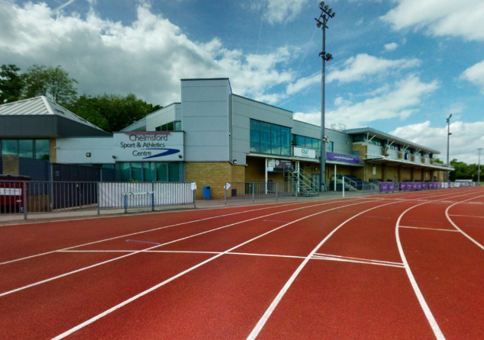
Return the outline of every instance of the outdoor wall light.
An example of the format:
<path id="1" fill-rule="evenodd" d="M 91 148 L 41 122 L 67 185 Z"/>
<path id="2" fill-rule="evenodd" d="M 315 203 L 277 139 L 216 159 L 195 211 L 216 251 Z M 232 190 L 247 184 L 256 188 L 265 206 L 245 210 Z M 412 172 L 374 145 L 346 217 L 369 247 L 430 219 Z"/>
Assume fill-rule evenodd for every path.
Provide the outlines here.
<path id="1" fill-rule="evenodd" d="M 117 159 L 117 156 L 113 155 L 112 156 L 113 159 Z"/>
<path id="2" fill-rule="evenodd" d="M 91 153 L 89 152 L 87 152 L 86 155 L 86 157 L 91 157 Z"/>
<path id="3" fill-rule="evenodd" d="M 177 156 L 181 159 L 184 157 L 181 155 Z"/>
<path id="4" fill-rule="evenodd" d="M 233 164 L 237 164 L 237 160 L 235 158 L 233 161 Z"/>

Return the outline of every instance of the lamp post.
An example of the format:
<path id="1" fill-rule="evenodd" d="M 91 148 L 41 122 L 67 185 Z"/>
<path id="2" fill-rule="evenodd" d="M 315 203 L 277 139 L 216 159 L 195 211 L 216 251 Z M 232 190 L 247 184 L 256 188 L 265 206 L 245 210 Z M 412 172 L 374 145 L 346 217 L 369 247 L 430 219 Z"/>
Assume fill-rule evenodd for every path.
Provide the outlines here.
<path id="1" fill-rule="evenodd" d="M 320 191 L 326 191 L 325 182 L 326 148 L 327 137 L 325 135 L 325 62 L 333 59 L 332 54 L 325 52 L 325 29 L 329 27 L 327 27 L 327 23 L 329 19 L 334 17 L 335 13 L 322 1 L 319 5 L 321 12 L 320 17 L 315 19 L 317 23 L 317 27 L 322 29 L 322 51 L 319 55 L 322 59 L 322 81 L 321 108 L 321 139 L 320 162 Z"/>
<path id="2" fill-rule="evenodd" d="M 480 183 L 480 162 L 481 150 L 484 148 L 478 148 L 477 150 L 479 151 L 478 162 L 478 183 Z"/>
<path id="3" fill-rule="evenodd" d="M 448 126 L 447 144 L 447 167 L 451 166 L 450 165 L 449 158 L 449 153 L 450 135 L 451 135 L 450 130 L 450 119 L 452 116 L 452 114 L 450 114 L 447 119 L 446 121 Z M 449 182 L 450 179 L 449 176 L 450 171 L 448 169 L 446 172 L 446 182 Z"/>

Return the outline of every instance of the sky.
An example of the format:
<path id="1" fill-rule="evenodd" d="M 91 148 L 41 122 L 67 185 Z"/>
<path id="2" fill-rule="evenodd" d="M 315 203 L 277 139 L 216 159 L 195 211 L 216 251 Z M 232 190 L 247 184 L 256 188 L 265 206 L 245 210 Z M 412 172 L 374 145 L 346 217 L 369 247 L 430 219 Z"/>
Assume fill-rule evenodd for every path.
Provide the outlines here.
<path id="1" fill-rule="evenodd" d="M 321 101 L 321 73 L 322 29 L 317 27 L 314 19 L 320 16 L 319 0 L 225 0 L 221 1 L 185 0 L 117 0 L 48 0 L 44 1 L 0 0 L 0 64 L 15 64 L 25 72 L 32 65 L 62 66 L 78 83 L 78 94 L 96 95 L 133 93 L 147 102 L 164 106 L 180 100 L 181 78 L 229 78 L 233 93 L 293 111 L 295 119 L 320 125 Z M 469 163 L 478 163 L 478 148 L 484 148 L 484 0 L 333 0 L 325 2 L 337 14 L 329 20 L 326 32 L 326 52 L 331 53 L 334 59 L 326 63 L 325 107 L 326 127 L 341 129 L 368 126 L 441 151 L 439 158 L 445 162 L 447 153 L 447 117 L 451 115 L 450 158 Z"/>

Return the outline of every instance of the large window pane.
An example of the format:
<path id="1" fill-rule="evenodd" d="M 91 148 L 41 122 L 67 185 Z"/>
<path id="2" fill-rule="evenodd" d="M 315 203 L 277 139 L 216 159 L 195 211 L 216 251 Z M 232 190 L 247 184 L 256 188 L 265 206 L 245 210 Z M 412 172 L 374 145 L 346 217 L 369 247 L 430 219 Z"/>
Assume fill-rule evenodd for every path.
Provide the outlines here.
<path id="1" fill-rule="evenodd" d="M 179 182 L 180 178 L 179 169 L 179 163 L 169 163 L 169 181 L 172 182 Z"/>
<path id="2" fill-rule="evenodd" d="M 142 182 L 142 163 L 131 163 L 132 181 L 137 182 Z"/>
<path id="3" fill-rule="evenodd" d="M 50 158 L 50 145 L 49 140 L 35 140 L 35 158 L 38 159 L 45 160 L 49 160 Z"/>
<path id="4" fill-rule="evenodd" d="M 273 154 L 280 155 L 281 153 L 281 127 L 277 125 L 271 125 L 271 153 Z"/>
<path id="5" fill-rule="evenodd" d="M 146 182 L 154 182 L 155 180 L 155 174 L 154 163 L 143 163 L 143 181 Z"/>
<path id="6" fill-rule="evenodd" d="M 130 167 L 130 163 L 118 163 L 119 165 L 120 182 L 127 182 L 131 181 Z"/>
<path id="7" fill-rule="evenodd" d="M 333 152 L 334 146 L 334 142 L 330 141 L 326 143 L 326 151 L 329 152 Z"/>
<path id="8" fill-rule="evenodd" d="M 168 126 L 167 130 L 170 131 L 174 131 L 174 122 L 170 122 L 169 124 L 168 122 Z"/>
<path id="9" fill-rule="evenodd" d="M 261 152 L 260 139 L 260 121 L 250 120 L 250 151 L 259 153 Z"/>
<path id="10" fill-rule="evenodd" d="M 290 156 L 290 129 L 285 127 L 281 127 L 281 154 L 285 156 Z"/>
<path id="11" fill-rule="evenodd" d="M 264 153 L 270 154 L 271 152 L 271 125 L 267 123 L 261 122 L 261 152 Z"/>
<path id="12" fill-rule="evenodd" d="M 19 157 L 30 158 L 34 158 L 33 144 L 33 140 L 19 140 Z"/>
<path id="13" fill-rule="evenodd" d="M 296 144 L 299 148 L 300 147 L 304 148 L 305 146 L 305 138 L 306 137 L 297 135 L 296 138 Z"/>
<path id="14" fill-rule="evenodd" d="M 16 140 L 3 139 L 2 142 L 2 154 L 5 155 L 18 155 L 18 141 Z"/>
<path id="15" fill-rule="evenodd" d="M 179 131 L 183 130 L 181 128 L 181 121 L 175 121 L 174 124 L 175 122 L 175 127 L 174 129 L 175 131 Z"/>
<path id="16" fill-rule="evenodd" d="M 167 164 L 165 163 L 156 163 L 156 167 L 157 179 L 158 182 L 166 182 L 168 181 L 168 177 Z"/>
<path id="17" fill-rule="evenodd" d="M 312 138 L 310 137 L 306 137 L 305 139 L 306 143 L 305 141 L 305 147 L 309 149 L 312 149 Z"/>

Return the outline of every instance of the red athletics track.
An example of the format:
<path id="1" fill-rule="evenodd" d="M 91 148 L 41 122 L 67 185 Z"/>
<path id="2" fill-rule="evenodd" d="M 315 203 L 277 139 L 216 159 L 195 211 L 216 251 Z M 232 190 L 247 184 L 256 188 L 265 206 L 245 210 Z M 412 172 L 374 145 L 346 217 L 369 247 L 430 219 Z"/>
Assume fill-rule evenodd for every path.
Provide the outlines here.
<path id="1" fill-rule="evenodd" d="M 369 198 L 308 202 L 178 213 L 170 213 L 5 227 L 0 228 L 1 241 L 9 246 L 0 250 L 0 307 L 2 339 L 92 338 L 121 339 L 164 339 L 325 338 L 331 339 L 363 338 L 482 338 L 483 327 L 477 321 L 482 312 L 482 269 L 484 249 L 479 247 L 479 222 L 483 227 L 484 212 L 477 207 L 483 203 L 484 191 L 481 187 L 375 196 Z"/>

